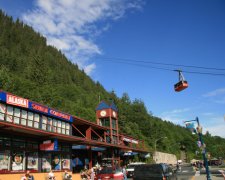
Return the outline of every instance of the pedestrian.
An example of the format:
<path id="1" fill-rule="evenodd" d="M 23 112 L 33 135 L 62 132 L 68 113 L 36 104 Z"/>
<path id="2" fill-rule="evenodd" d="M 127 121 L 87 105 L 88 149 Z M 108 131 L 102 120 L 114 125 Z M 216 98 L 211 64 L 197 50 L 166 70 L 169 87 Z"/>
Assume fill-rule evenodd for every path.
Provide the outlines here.
<path id="1" fill-rule="evenodd" d="M 48 175 L 48 180 L 55 180 L 55 176 L 52 170 L 51 170 Z"/>
<path id="2" fill-rule="evenodd" d="M 122 169 L 122 173 L 123 173 L 124 180 L 127 180 L 127 175 L 126 166 L 124 165 Z"/>
<path id="3" fill-rule="evenodd" d="M 22 176 L 21 180 L 34 180 L 33 174 L 32 176 L 30 173 L 30 171 L 26 171 L 25 175 L 23 176 Z"/>
<path id="4" fill-rule="evenodd" d="M 72 180 L 72 176 L 65 170 L 63 178 L 63 180 Z"/>

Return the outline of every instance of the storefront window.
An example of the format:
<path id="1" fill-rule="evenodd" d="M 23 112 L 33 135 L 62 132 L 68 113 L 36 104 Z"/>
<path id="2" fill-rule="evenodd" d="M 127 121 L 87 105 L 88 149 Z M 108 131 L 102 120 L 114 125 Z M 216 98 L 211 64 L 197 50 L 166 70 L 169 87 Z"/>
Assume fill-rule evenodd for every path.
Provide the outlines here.
<path id="1" fill-rule="evenodd" d="M 0 121 L 4 121 L 5 114 L 4 114 L 0 112 Z"/>
<path id="2" fill-rule="evenodd" d="M 47 126 L 47 117 L 46 116 L 42 116 L 42 129 L 45 130 L 46 130 Z"/>
<path id="3" fill-rule="evenodd" d="M 68 123 L 66 123 L 66 134 L 69 135 L 70 135 L 70 124 Z"/>
<path id="4" fill-rule="evenodd" d="M 21 113 L 20 115 L 20 109 L 16 108 L 14 108 L 14 122 L 15 124 L 19 124 L 20 122 L 20 117 Z"/>
<path id="5" fill-rule="evenodd" d="M 7 106 L 7 112 L 6 121 L 11 122 L 13 122 L 13 116 L 12 118 L 13 112 L 13 107 L 11 106 Z"/>
<path id="6" fill-rule="evenodd" d="M 28 125 L 29 127 L 33 127 L 33 121 L 34 117 L 33 119 L 33 113 L 32 112 L 28 112 Z"/>
<path id="7" fill-rule="evenodd" d="M 61 133 L 61 124 L 62 126 L 61 121 L 58 121 L 57 126 L 58 126 L 57 129 L 57 133 Z"/>
<path id="8" fill-rule="evenodd" d="M 42 162 L 42 171 L 45 172 L 49 172 L 51 169 L 51 154 L 49 153 L 45 153 L 44 155 L 43 153 Z"/>
<path id="9" fill-rule="evenodd" d="M 51 118 L 48 118 L 47 129 L 47 130 L 51 132 L 52 130 L 52 123 L 53 125 L 52 120 Z"/>
<path id="10" fill-rule="evenodd" d="M 57 132 L 57 120 L 54 119 L 53 122 L 53 132 Z"/>
<path id="11" fill-rule="evenodd" d="M 40 116 L 39 114 L 34 114 L 34 128 L 39 128 Z"/>
<path id="12" fill-rule="evenodd" d="M 12 161 L 12 171 L 21 171 L 26 169 L 24 167 L 25 163 L 24 152 L 19 152 L 15 151 L 13 152 Z"/>
<path id="13" fill-rule="evenodd" d="M 1 171 L 5 171 L 9 170 L 10 160 L 9 162 L 10 156 L 10 152 L 8 151 L 0 151 L 0 173 Z"/>
<path id="14" fill-rule="evenodd" d="M 21 121 L 21 125 L 22 125 L 26 126 L 27 122 L 27 111 L 23 110 L 22 109 L 21 118 L 22 118 Z"/>
<path id="15" fill-rule="evenodd" d="M 5 105 L 0 103 L 0 120 L 2 120 L 3 122 L 5 114 L 6 110 L 6 106 Z"/>
<path id="16" fill-rule="evenodd" d="M 66 130 L 65 129 L 66 127 L 65 122 L 62 122 L 62 134 L 66 134 Z"/>
<path id="17" fill-rule="evenodd" d="M 30 170 L 38 170 L 38 153 L 36 152 L 32 152 L 34 153 L 29 153 L 27 157 L 27 169 Z"/>

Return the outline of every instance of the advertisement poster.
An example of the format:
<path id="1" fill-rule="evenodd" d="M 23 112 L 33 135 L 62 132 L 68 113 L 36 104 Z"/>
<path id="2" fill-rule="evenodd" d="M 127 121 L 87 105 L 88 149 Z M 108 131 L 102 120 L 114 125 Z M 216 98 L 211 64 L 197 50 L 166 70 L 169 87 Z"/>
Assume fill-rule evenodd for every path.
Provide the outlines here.
<path id="1" fill-rule="evenodd" d="M 52 155 L 49 154 L 45 155 L 42 159 L 42 170 L 45 172 L 49 172 L 51 169 L 51 156 Z"/>
<path id="2" fill-rule="evenodd" d="M 70 169 L 70 159 L 69 155 L 67 156 L 65 156 L 62 161 L 62 169 Z"/>
<path id="3" fill-rule="evenodd" d="M 54 155 L 53 158 L 53 169 L 56 170 L 60 170 L 61 168 L 60 159 L 60 155 Z"/>
<path id="4" fill-rule="evenodd" d="M 33 154 L 28 155 L 28 160 L 27 169 L 32 170 L 38 170 L 38 158 L 37 153 L 33 153 Z"/>
<path id="5" fill-rule="evenodd" d="M 24 158 L 23 153 L 16 153 L 13 155 L 12 164 L 12 170 L 15 171 L 23 170 L 23 156 Z"/>
<path id="6" fill-rule="evenodd" d="M 4 152 L 0 152 L 0 170 L 8 170 L 9 162 L 9 155 L 8 154 L 10 153 Z"/>

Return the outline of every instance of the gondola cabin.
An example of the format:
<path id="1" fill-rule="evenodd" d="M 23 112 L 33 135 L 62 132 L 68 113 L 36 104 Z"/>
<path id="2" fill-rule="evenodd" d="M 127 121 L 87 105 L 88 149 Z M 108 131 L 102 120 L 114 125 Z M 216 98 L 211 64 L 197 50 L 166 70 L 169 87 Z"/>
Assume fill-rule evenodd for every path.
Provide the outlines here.
<path id="1" fill-rule="evenodd" d="M 174 85 L 174 88 L 176 92 L 179 92 L 187 88 L 188 86 L 188 82 L 186 81 L 180 81 Z"/>
<path id="2" fill-rule="evenodd" d="M 174 85 L 174 88 L 176 92 L 179 92 L 187 88 L 188 86 L 188 82 L 185 80 L 181 70 L 174 70 L 177 71 L 179 74 L 179 82 Z"/>

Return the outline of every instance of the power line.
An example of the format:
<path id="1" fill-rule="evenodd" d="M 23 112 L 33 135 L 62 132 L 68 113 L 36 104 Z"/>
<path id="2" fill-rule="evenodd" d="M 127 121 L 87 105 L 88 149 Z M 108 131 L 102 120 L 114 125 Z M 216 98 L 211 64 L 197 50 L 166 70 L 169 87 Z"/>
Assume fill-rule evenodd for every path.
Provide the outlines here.
<path id="1" fill-rule="evenodd" d="M 97 58 L 97 60 L 100 60 L 112 63 L 118 63 L 132 65 L 140 67 L 155 69 L 170 71 L 175 71 L 174 69 L 178 67 L 184 67 L 188 68 L 203 69 L 221 71 L 225 70 L 225 69 L 219 68 L 213 68 L 198 66 L 186 65 L 170 64 L 166 63 L 162 63 L 143 61 L 127 59 L 119 58 L 104 57 L 102 58 Z M 194 71 L 182 70 L 182 72 L 196 74 L 208 75 L 219 76 L 225 76 L 225 73 L 218 73 L 210 72 Z M 155 64 L 159 65 L 174 66 L 173 68 L 168 68 L 153 66 L 145 65 L 147 64 Z M 141 63 L 145 63 L 146 64 L 141 64 Z"/>
<path id="2" fill-rule="evenodd" d="M 139 63 L 154 64 L 169 66 L 182 67 L 192 68 L 201 69 L 213 70 L 220 71 L 225 71 L 225 69 L 224 68 L 206 67 L 201 66 L 185 65 L 179 64 L 165 63 L 159 62 L 149 61 L 137 60 L 124 58 L 110 57 L 99 57 L 101 58 L 96 58 L 96 59 L 108 61 L 116 61 L 114 60 L 119 61 L 132 62 Z"/>

